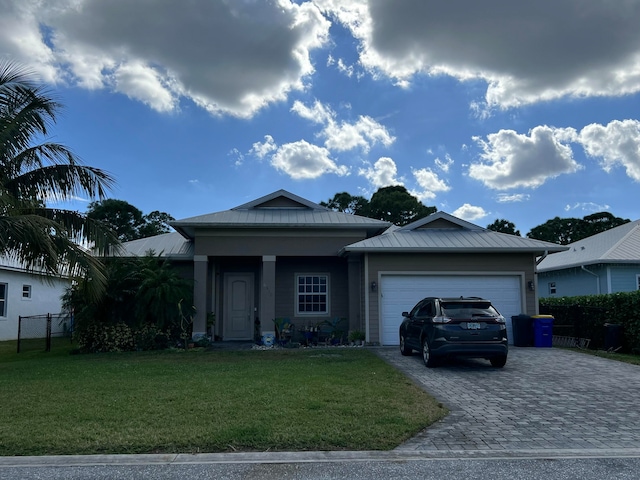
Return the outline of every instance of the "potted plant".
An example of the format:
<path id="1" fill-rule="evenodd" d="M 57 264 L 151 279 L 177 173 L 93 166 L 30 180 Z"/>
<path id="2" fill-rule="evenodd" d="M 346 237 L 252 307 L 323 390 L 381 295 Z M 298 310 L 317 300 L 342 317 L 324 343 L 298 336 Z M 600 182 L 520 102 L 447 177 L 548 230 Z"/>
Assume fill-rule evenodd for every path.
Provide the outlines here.
<path id="1" fill-rule="evenodd" d="M 365 338 L 365 333 L 359 330 L 351 330 L 349 333 L 348 338 L 350 342 L 356 345 L 362 345 L 366 337 Z"/>

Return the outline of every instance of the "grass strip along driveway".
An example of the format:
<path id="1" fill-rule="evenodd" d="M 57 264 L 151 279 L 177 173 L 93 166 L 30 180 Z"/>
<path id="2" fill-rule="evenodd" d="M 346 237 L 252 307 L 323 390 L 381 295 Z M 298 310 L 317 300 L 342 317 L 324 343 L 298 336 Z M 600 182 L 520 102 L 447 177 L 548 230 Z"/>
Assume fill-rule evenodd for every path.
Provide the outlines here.
<path id="1" fill-rule="evenodd" d="M 15 342 L 0 343 L 0 455 L 94 454 L 103 453 L 182 453 L 283 450 L 372 450 L 391 449 L 446 414 L 445 409 L 406 378 L 366 349 L 341 348 L 259 351 L 174 351 L 84 355 L 69 355 L 70 346 L 57 347 L 52 353 L 15 353 Z"/>

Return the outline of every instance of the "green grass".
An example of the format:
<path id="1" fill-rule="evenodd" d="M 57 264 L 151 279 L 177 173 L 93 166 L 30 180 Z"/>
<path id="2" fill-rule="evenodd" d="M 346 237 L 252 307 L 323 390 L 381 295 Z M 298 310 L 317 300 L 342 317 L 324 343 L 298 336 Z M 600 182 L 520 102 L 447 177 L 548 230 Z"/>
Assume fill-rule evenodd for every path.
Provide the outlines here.
<path id="1" fill-rule="evenodd" d="M 640 355 L 629 354 L 623 353 L 612 353 L 601 350 L 593 350 L 585 349 L 571 348 L 570 350 L 582 353 L 588 354 L 622 362 L 636 365 L 640 365 Z"/>
<path id="2" fill-rule="evenodd" d="M 52 352 L 15 353 L 15 342 L 0 342 L 0 455 L 15 455 L 254 451 L 277 450 L 380 450 L 393 448 L 446 414 L 446 410 L 401 374 L 365 349 L 334 348 L 301 350 L 247 351 L 177 351 L 84 355 L 68 355 L 72 348 L 66 341 L 55 341 Z"/>

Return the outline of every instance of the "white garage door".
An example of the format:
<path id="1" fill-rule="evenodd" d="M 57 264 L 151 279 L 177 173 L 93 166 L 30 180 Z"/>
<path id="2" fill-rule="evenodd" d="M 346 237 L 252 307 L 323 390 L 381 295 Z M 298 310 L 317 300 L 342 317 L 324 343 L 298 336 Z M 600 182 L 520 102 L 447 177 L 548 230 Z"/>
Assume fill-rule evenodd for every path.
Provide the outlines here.
<path id="1" fill-rule="evenodd" d="M 493 304 L 507 320 L 507 326 L 509 342 L 512 343 L 511 316 L 522 314 L 521 277 L 512 275 L 481 275 L 477 276 L 457 275 L 382 275 L 380 284 L 381 306 L 381 344 L 386 345 L 399 345 L 398 332 L 399 326 L 402 320 L 402 312 L 411 310 L 418 301 L 428 296 L 441 297 L 475 296 L 491 300 Z"/>

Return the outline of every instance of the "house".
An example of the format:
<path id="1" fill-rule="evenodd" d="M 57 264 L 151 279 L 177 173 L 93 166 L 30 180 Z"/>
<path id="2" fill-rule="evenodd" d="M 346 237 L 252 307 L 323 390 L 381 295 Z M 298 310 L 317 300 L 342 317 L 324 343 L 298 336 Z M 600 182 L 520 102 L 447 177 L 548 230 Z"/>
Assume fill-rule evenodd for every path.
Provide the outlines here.
<path id="1" fill-rule="evenodd" d="M 544 258 L 538 265 L 538 283 L 540 287 L 539 297 L 555 297 L 614 293 L 640 290 L 640 220 L 636 220 L 570 244 L 566 251 L 555 253 Z"/>
<path id="2" fill-rule="evenodd" d="M 206 334 L 206 318 L 209 313 L 216 314 L 215 334 L 224 340 L 249 340 L 274 329 L 274 318 L 288 317 L 299 330 L 333 318 L 347 318 L 349 329 L 365 331 L 367 341 L 389 345 L 397 344 L 401 312 L 409 310 L 420 299 L 429 295 L 458 296 L 481 296 L 490 298 L 507 319 L 521 313 L 536 314 L 537 296 L 533 287 L 537 257 L 567 248 L 556 244 L 490 231 L 442 212 L 437 213 L 401 228 L 379 220 L 333 211 L 284 190 L 280 190 L 230 210 L 188 218 L 171 223 L 176 232 L 126 243 L 123 255 L 143 255 L 150 250 L 160 253 L 194 279 L 194 337 Z"/>
<path id="3" fill-rule="evenodd" d="M 62 311 L 61 298 L 68 284 L 67 280 L 59 278 L 47 278 L 36 272 L 27 272 L 16 260 L 0 255 L 0 341 L 18 339 L 18 316 L 44 315 L 49 313 L 58 314 Z M 64 327 L 56 323 L 52 328 L 52 333 L 60 333 Z"/>

